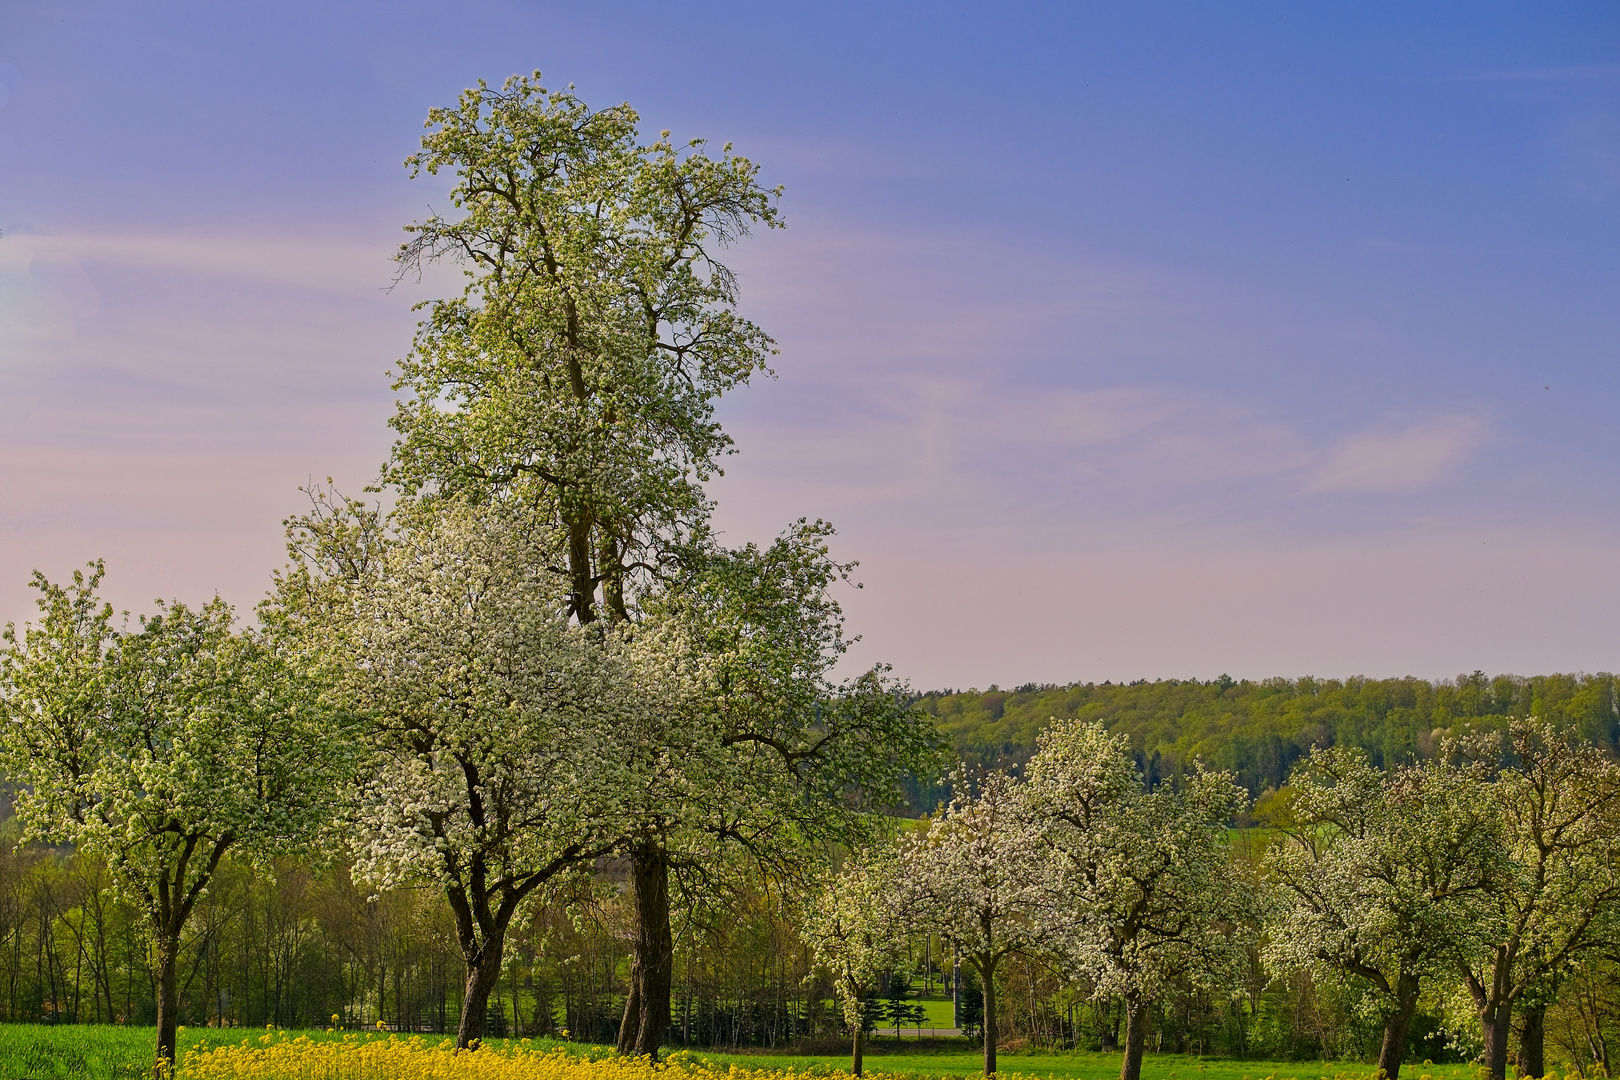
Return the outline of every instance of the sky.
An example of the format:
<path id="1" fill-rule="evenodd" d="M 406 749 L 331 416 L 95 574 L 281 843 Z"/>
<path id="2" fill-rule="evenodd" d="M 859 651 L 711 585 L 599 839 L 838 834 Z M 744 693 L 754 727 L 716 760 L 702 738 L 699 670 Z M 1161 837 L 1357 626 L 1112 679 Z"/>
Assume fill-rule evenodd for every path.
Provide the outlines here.
<path id="1" fill-rule="evenodd" d="M 1613 4 L 1143 4 L 377 3 L 8 3 L 0 7 L 0 621 L 32 617 L 31 571 L 57 579 L 104 557 L 107 595 L 122 609 L 222 595 L 247 613 L 284 559 L 281 526 L 313 479 L 358 492 L 389 453 L 390 366 L 409 349 L 415 302 L 459 288 L 448 274 L 388 289 L 402 226 L 446 205 L 447 178 L 410 179 L 403 167 L 430 110 L 476 82 L 536 70 L 598 107 L 630 101 L 651 133 L 729 141 L 784 190 L 785 229 L 746 239 L 728 253 L 741 279 L 741 308 L 778 340 L 774 371 L 720 404 L 739 451 L 711 489 L 728 540 L 766 540 L 799 516 L 832 520 L 862 588 L 842 590 L 856 667 L 883 661 L 920 689 L 1135 679 L 1616 671 L 1620 654 L 1620 8 Z"/>

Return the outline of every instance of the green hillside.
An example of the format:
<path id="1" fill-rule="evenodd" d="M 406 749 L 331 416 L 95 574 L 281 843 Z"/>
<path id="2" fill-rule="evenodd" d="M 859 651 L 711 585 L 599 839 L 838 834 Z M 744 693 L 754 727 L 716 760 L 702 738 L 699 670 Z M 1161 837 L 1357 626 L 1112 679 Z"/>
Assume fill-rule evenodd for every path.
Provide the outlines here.
<path id="1" fill-rule="evenodd" d="M 1405 762 L 1432 752 L 1438 736 L 1452 729 L 1499 725 L 1509 716 L 1536 714 L 1575 726 L 1588 738 L 1613 750 L 1620 739 L 1620 678 L 1610 675 L 1487 676 L 1477 672 L 1439 683 L 1418 679 L 1269 679 L 1258 682 L 1223 677 L 1207 682 L 1171 679 L 1121 684 L 1025 685 L 1012 690 L 936 691 L 921 696 L 920 705 L 935 716 L 965 761 L 992 767 L 1020 766 L 1034 752 L 1037 734 L 1052 717 L 1095 717 L 1130 737 L 1141 767 L 1152 782 L 1175 776 L 1195 757 L 1233 772 L 1253 794 L 1281 785 L 1291 767 L 1314 743 L 1359 746 L 1378 764 Z M 918 800 L 929 806 L 931 791 L 922 790 Z"/>

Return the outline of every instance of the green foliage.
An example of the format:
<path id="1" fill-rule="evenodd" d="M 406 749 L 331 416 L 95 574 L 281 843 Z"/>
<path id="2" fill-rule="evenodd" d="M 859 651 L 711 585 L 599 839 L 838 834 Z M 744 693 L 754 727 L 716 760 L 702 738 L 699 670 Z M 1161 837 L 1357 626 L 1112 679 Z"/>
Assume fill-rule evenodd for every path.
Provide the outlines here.
<path id="1" fill-rule="evenodd" d="M 454 171 L 451 202 L 463 214 L 454 220 L 435 215 L 408 228 L 415 238 L 399 252 L 402 273 L 443 258 L 466 266 L 469 283 L 461 296 L 431 301 L 394 387 L 404 393 L 391 424 L 401 436 L 384 477 L 408 494 L 454 491 L 480 497 L 520 496 L 554 531 L 551 545 L 571 582 L 574 614 L 583 622 L 596 618 L 598 588 L 609 617 L 627 617 L 627 586 L 640 571 L 654 572 L 674 542 L 702 525 L 709 505 L 701 488 L 732 444 L 713 416 L 716 398 L 763 369 L 774 343 L 738 312 L 735 278 L 716 256 L 755 226 L 777 226 L 776 192 L 759 186 L 757 166 L 725 149 L 711 157 L 704 142 L 639 141 L 637 113 L 626 104 L 593 111 L 572 92 L 543 89 L 537 75 L 467 90 L 455 107 L 431 110 L 421 152 L 406 161 L 412 173 Z"/>
<path id="2" fill-rule="evenodd" d="M 1055 717 L 1101 720 L 1111 732 L 1128 735 L 1138 766 L 1151 784 L 1183 775 L 1197 758 L 1214 768 L 1231 771 L 1252 796 L 1283 785 L 1293 765 L 1316 744 L 1359 748 L 1379 768 L 1432 756 L 1442 735 L 1453 730 L 1505 729 L 1508 716 L 1537 715 L 1612 752 L 1620 742 L 1620 679 L 1613 675 L 1486 676 L 1477 672 L 1439 683 L 1415 678 L 1216 680 L 1161 680 L 1123 684 L 1026 685 L 1013 690 L 932 691 L 918 701 L 936 719 L 963 760 L 988 767 L 1021 766 L 1035 752 L 1037 734 Z M 939 790 L 923 787 L 915 793 L 918 809 L 928 810 L 939 800 Z"/>

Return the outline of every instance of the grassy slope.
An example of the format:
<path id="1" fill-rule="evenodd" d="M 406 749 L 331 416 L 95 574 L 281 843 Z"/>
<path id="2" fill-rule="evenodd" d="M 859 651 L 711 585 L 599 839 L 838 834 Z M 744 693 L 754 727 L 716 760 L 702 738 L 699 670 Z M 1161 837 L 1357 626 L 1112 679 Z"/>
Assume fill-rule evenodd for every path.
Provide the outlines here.
<path id="1" fill-rule="evenodd" d="M 151 1064 L 154 1029 L 88 1025 L 74 1026 L 0 1025 L 0 1080 L 137 1080 Z M 1360 1080 L 1368 1076 L 1368 1066 L 1352 1063 L 1230 1061 L 1150 1054 L 1144 1062 L 1143 1080 Z M 867 1065 L 869 1072 L 930 1077 L 966 1076 L 980 1071 L 982 1061 L 976 1051 L 952 1049 L 916 1052 L 916 1044 L 888 1037 L 874 1040 Z M 1002 1053 L 1000 1062 L 1003 1073 L 1077 1080 L 1111 1080 L 1119 1074 L 1119 1056 L 1090 1053 Z M 703 1051 L 690 1056 L 718 1066 L 790 1070 L 815 1077 L 847 1071 L 848 1058 L 841 1055 L 788 1055 L 761 1053 L 715 1053 Z M 1432 1066 L 1411 1065 L 1402 1075 L 1410 1080 L 1472 1080 L 1476 1069 L 1470 1065 Z M 234 1043 L 263 1034 L 248 1030 L 188 1029 L 180 1036 L 183 1049 L 199 1042 Z M 538 1046 L 554 1045 L 594 1057 L 611 1054 L 610 1048 L 536 1040 Z M 341 1038 L 345 1035 L 311 1031 L 310 1038 Z M 438 1043 L 442 1036 L 412 1036 Z M 505 1040 L 491 1040 L 491 1046 L 501 1046 Z"/>

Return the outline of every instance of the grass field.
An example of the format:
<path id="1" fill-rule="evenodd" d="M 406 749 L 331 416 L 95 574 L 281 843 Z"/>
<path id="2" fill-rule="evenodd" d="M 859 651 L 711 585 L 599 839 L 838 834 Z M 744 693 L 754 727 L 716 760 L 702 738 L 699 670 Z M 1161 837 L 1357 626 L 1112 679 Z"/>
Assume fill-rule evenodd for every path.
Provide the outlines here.
<path id="1" fill-rule="evenodd" d="M 1371 1076 L 1371 1065 L 1352 1062 L 1275 1062 L 1148 1054 L 1143 1061 L 1142 1080 L 1362 1080 Z M 998 1068 L 1002 1074 L 1068 1080 L 1115 1080 L 1120 1073 L 1121 1055 L 1089 1052 L 1004 1052 L 998 1053 Z M 867 1071 L 923 1077 L 951 1077 L 977 1074 L 983 1069 L 980 1051 L 968 1049 L 909 1053 L 891 1038 L 868 1048 L 865 1064 Z M 848 1072 L 849 1055 L 784 1055 L 760 1053 L 724 1054 L 693 1050 L 692 1057 L 722 1065 L 774 1069 L 821 1075 Z M 1474 1080 L 1478 1066 L 1467 1064 L 1426 1066 L 1416 1062 L 1403 1067 L 1400 1080 Z"/>
<path id="2" fill-rule="evenodd" d="M 84 1025 L 80 1026 L 0 1025 L 0 1080 L 134 1080 L 148 1076 L 154 1037 L 153 1029 Z M 1274 1062 L 1203 1059 L 1174 1055 L 1149 1055 L 1144 1062 L 1143 1080 L 1361 1080 L 1371 1073 L 1362 1063 Z M 867 1071 L 924 1078 L 968 1076 L 981 1070 L 981 1060 L 976 1050 L 955 1048 L 927 1049 L 891 1037 L 875 1040 L 868 1053 Z M 1119 1055 L 1076 1052 L 1071 1054 L 1010 1052 L 999 1055 L 1002 1074 L 1070 1080 L 1111 1080 L 1119 1074 Z M 803 1055 L 693 1051 L 689 1058 L 713 1066 L 788 1071 L 810 1076 L 829 1076 L 847 1072 L 846 1055 Z M 1477 1067 L 1470 1065 L 1425 1066 L 1415 1063 L 1402 1070 L 1402 1080 L 1474 1080 Z M 263 1034 L 242 1029 L 190 1029 L 181 1032 L 182 1052 L 202 1041 L 214 1047 Z M 581 1056 L 610 1057 L 610 1048 L 536 1040 L 534 1046 L 560 1048 Z M 437 1046 L 445 1037 L 374 1034 L 365 1039 L 410 1039 Z M 341 1033 L 298 1032 L 319 1041 L 346 1037 Z M 491 1049 L 504 1048 L 506 1040 L 490 1040 Z"/>

